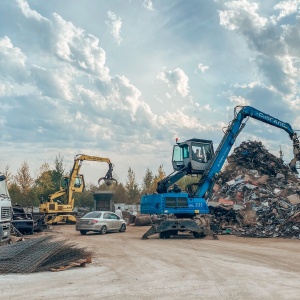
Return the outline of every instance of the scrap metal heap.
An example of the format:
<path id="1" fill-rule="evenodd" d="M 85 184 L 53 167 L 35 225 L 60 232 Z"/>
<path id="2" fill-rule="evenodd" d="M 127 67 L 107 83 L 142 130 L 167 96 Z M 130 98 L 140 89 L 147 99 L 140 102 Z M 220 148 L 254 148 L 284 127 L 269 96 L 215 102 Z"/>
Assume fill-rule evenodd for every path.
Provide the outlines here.
<path id="1" fill-rule="evenodd" d="M 265 238 L 270 237 L 280 237 L 300 239 L 300 183 L 297 174 L 291 172 L 288 166 L 284 164 L 283 160 L 275 156 L 268 152 L 261 142 L 246 141 L 236 148 L 231 156 L 228 157 L 228 163 L 219 175 L 218 183 L 214 187 L 214 192 L 209 202 L 210 211 L 213 217 L 211 228 L 218 233 L 222 233 L 233 234 L 238 236 L 257 237 Z"/>
<path id="2" fill-rule="evenodd" d="M 85 266 L 85 264 L 91 262 L 91 253 L 83 249 L 77 248 L 73 245 L 60 240 L 54 240 L 54 236 L 44 236 L 42 237 L 34 238 L 13 244 L 7 245 L 0 247 L 0 274 L 11 273 L 29 273 L 45 271 L 60 271 L 76 266 Z"/>

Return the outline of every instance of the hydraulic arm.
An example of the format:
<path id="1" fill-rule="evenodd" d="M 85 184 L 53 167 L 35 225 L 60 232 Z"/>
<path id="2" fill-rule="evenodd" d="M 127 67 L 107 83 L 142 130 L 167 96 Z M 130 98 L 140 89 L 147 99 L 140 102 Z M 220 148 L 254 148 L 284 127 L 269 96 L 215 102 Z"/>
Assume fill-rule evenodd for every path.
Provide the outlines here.
<path id="1" fill-rule="evenodd" d="M 234 112 L 234 118 L 230 123 L 215 153 L 213 149 L 212 141 L 200 139 L 193 139 L 178 143 L 174 147 L 172 161 L 174 172 L 159 182 L 157 188 L 157 194 L 147 195 L 142 196 L 141 203 L 141 213 L 162 215 L 161 221 L 158 225 L 154 225 L 144 234 L 143 239 L 158 232 L 161 238 L 167 238 L 181 231 L 191 231 L 195 237 L 203 237 L 209 233 L 205 220 L 200 222 L 201 217 L 210 213 L 207 204 L 207 200 L 210 196 L 216 176 L 220 171 L 237 137 L 246 124 L 246 119 L 250 117 L 258 120 L 286 131 L 292 141 L 294 157 L 289 165 L 292 172 L 298 173 L 296 169 L 296 162 L 300 160 L 300 152 L 299 137 L 289 124 L 281 121 L 250 106 L 237 106 Z M 186 186 L 186 192 L 181 192 L 181 189 L 175 187 L 175 182 L 185 175 L 193 175 L 198 174 L 202 175 L 199 181 Z M 172 184 L 175 188 L 169 189 Z"/>
<path id="2" fill-rule="evenodd" d="M 300 151 L 299 138 L 295 131 L 294 131 L 289 123 L 286 123 L 279 120 L 252 107 L 248 106 L 240 107 L 239 106 L 235 108 L 235 118 L 231 121 L 217 150 L 209 166 L 203 175 L 199 183 L 193 184 L 188 187 L 188 192 L 191 196 L 203 198 L 207 191 L 211 190 L 213 184 L 213 180 L 215 176 L 221 169 L 237 137 L 246 124 L 247 123 L 243 122 L 246 118 L 251 117 L 258 120 L 273 126 L 277 127 L 286 131 L 292 141 L 293 145 L 293 151 L 294 157 L 291 161 L 289 165 L 292 172 L 298 173 L 296 167 L 296 162 L 300 160 Z M 191 186 L 195 186 L 196 184 L 197 186 L 196 190 L 191 188 Z M 241 109 L 237 112 L 238 107 Z"/>
<path id="3" fill-rule="evenodd" d="M 48 224 L 56 223 L 61 221 L 76 222 L 76 218 L 72 215 L 74 207 L 74 193 L 78 192 L 79 193 L 83 192 L 85 186 L 84 177 L 82 174 L 79 174 L 83 161 L 88 161 L 105 162 L 108 164 L 109 168 L 105 176 L 100 178 L 98 181 L 98 185 L 103 180 L 107 186 L 111 185 L 114 181 L 117 185 L 117 181 L 112 176 L 113 169 L 113 165 L 109 158 L 104 158 L 95 156 L 91 156 L 83 154 L 77 154 L 74 159 L 74 164 L 69 176 L 64 176 L 62 177 L 60 190 L 48 196 L 48 201 L 41 203 L 39 209 L 41 213 L 45 213 Z M 60 200 L 57 200 L 63 196 L 66 196 L 66 203 L 62 204 Z"/>

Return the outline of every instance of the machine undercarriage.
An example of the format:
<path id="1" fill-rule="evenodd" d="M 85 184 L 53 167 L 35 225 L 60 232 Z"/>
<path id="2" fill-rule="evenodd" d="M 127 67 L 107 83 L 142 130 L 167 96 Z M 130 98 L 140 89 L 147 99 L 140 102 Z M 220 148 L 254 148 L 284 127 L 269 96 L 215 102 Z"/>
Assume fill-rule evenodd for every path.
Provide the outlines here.
<path id="1" fill-rule="evenodd" d="M 165 239 L 169 238 L 172 236 L 177 236 L 181 232 L 185 232 L 192 233 L 195 238 L 203 238 L 207 236 L 211 236 L 215 239 L 218 239 L 217 235 L 210 229 L 210 215 L 198 215 L 191 219 L 189 218 L 181 218 L 179 219 L 174 216 L 166 216 L 164 215 L 157 218 L 157 223 L 152 225 L 147 232 L 143 235 L 142 239 L 146 239 L 150 236 L 158 233 L 160 238 Z"/>

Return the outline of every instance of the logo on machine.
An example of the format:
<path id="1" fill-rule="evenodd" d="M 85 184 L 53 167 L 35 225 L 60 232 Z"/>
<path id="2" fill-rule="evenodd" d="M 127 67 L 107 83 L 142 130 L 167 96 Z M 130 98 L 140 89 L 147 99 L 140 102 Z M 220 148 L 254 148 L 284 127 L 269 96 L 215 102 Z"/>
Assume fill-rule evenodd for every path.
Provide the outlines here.
<path id="1" fill-rule="evenodd" d="M 288 128 L 287 127 L 286 123 L 282 122 L 277 119 L 272 117 L 261 112 L 259 112 L 258 115 L 260 118 L 265 120 L 269 122 L 277 125 L 284 128 Z"/>

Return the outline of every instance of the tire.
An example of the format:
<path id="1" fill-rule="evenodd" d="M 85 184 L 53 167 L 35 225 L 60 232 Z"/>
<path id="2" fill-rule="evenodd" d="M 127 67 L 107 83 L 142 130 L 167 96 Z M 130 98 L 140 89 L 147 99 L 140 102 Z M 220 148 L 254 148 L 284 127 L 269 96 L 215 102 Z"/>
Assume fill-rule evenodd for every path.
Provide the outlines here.
<path id="1" fill-rule="evenodd" d="M 103 225 L 100 231 L 100 235 L 101 233 L 103 235 L 107 233 L 107 228 L 104 224 L 104 227 Z"/>
<path id="2" fill-rule="evenodd" d="M 171 236 L 171 231 L 166 231 L 165 234 L 165 239 L 169 239 Z"/>
<path id="3" fill-rule="evenodd" d="M 163 239 L 167 239 L 171 237 L 171 232 L 170 231 L 167 231 L 159 233 L 159 238 Z"/>
<path id="4" fill-rule="evenodd" d="M 80 233 L 82 235 L 86 235 L 87 233 L 87 231 L 85 230 L 81 230 Z"/>
<path id="5" fill-rule="evenodd" d="M 202 233 L 197 232 L 193 232 L 193 236 L 196 238 L 204 238 L 205 236 L 205 235 L 202 231 Z"/>
<path id="6" fill-rule="evenodd" d="M 127 231 L 126 230 L 126 225 L 124 224 L 122 224 L 120 230 L 118 231 L 123 232 Z"/>

